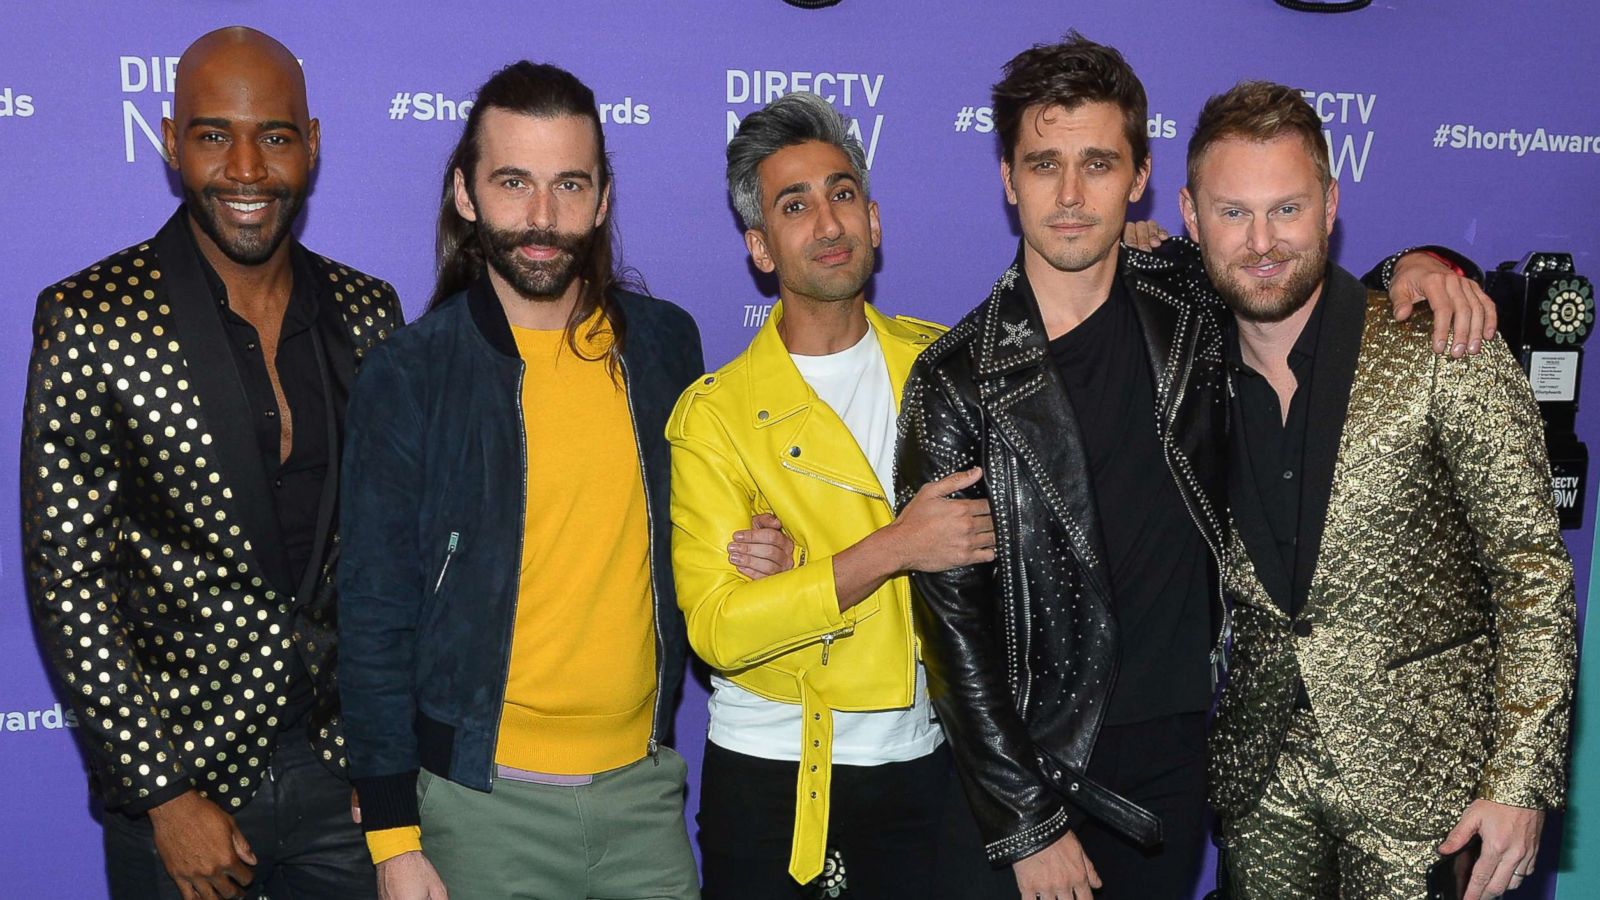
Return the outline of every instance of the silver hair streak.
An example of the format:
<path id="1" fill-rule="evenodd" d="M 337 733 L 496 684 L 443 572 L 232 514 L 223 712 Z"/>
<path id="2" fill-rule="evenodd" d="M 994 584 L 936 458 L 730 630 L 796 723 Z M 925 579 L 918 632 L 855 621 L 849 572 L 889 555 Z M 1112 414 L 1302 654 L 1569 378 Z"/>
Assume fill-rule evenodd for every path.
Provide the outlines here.
<path id="1" fill-rule="evenodd" d="M 863 198 L 870 197 L 865 153 L 860 141 L 849 133 L 847 118 L 820 96 L 807 92 L 794 92 L 784 96 L 745 118 L 727 148 L 727 182 L 731 201 L 747 229 L 764 228 L 760 181 L 757 172 L 760 163 L 781 149 L 812 141 L 818 141 L 838 147 L 850 162 Z"/>

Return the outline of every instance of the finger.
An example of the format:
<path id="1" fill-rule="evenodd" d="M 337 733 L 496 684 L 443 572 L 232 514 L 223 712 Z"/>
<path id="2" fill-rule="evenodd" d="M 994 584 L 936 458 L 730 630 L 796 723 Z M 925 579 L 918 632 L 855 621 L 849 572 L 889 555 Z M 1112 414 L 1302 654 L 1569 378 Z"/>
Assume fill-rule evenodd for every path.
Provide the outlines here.
<path id="1" fill-rule="evenodd" d="M 922 489 L 940 496 L 947 496 L 976 484 L 982 477 L 982 467 L 974 467 L 969 469 L 954 473 L 927 485 Z"/>
<path id="2" fill-rule="evenodd" d="M 1470 283 L 1463 281 L 1457 284 L 1456 288 L 1462 297 L 1462 302 L 1472 310 L 1472 323 L 1470 332 L 1468 336 L 1468 352 L 1475 355 L 1481 351 L 1483 342 L 1487 336 L 1485 332 L 1486 314 L 1484 306 L 1476 301 L 1476 297 L 1467 288 Z"/>
<path id="3" fill-rule="evenodd" d="M 188 879 L 179 879 L 175 878 L 182 900 L 201 900 L 198 890 Z"/>
<path id="4" fill-rule="evenodd" d="M 1495 335 L 1498 324 L 1498 309 L 1494 302 L 1476 282 L 1469 282 L 1469 292 L 1485 311 L 1485 317 L 1484 340 L 1489 340 Z"/>
<path id="5" fill-rule="evenodd" d="M 1463 900 L 1483 900 L 1487 893 L 1500 857 L 1485 850 L 1484 855 L 1480 857 L 1472 870 Z"/>
<path id="6" fill-rule="evenodd" d="M 1438 848 L 1438 852 L 1442 855 L 1452 855 L 1464 848 L 1477 830 L 1476 816 L 1468 815 L 1463 817 L 1447 836 L 1443 843 Z"/>
<path id="7" fill-rule="evenodd" d="M 993 516 L 986 514 L 973 517 L 972 522 L 975 534 L 983 535 L 985 534 L 992 535 L 994 531 Z"/>
<path id="8" fill-rule="evenodd" d="M 769 529 L 781 531 L 783 526 L 778 517 L 770 513 L 760 513 L 752 518 L 752 527 L 758 529 Z"/>
<path id="9" fill-rule="evenodd" d="M 1520 889 L 1523 885 L 1525 876 L 1518 874 L 1513 874 L 1506 891 L 1514 891 Z"/>
<path id="10" fill-rule="evenodd" d="M 753 582 L 774 573 L 767 573 L 745 566 L 736 565 L 735 570 Z"/>
<path id="11" fill-rule="evenodd" d="M 1441 354 L 1448 352 L 1450 348 L 1449 342 L 1452 323 L 1452 313 L 1448 304 L 1448 297 L 1441 292 L 1440 296 L 1427 298 L 1434 314 L 1433 321 L 1433 344 L 1435 352 Z"/>
<path id="12" fill-rule="evenodd" d="M 786 558 L 789 554 L 782 548 L 776 545 L 761 543 L 736 543 L 729 546 L 729 553 L 739 553 L 748 559 L 752 558 L 770 561 L 777 561 Z"/>
<path id="13" fill-rule="evenodd" d="M 1393 315 L 1396 321 L 1404 321 L 1408 319 L 1414 310 L 1416 305 L 1413 299 L 1402 300 L 1392 295 L 1391 299 L 1393 303 Z"/>
<path id="14" fill-rule="evenodd" d="M 251 866 L 256 865 L 257 859 L 251 849 L 249 842 L 239 829 L 235 823 L 230 820 L 232 846 L 238 858 Z M 245 883 L 248 883 L 248 878 Z"/>
<path id="15" fill-rule="evenodd" d="M 1472 337 L 1471 328 L 1471 310 L 1466 307 L 1462 296 L 1453 284 L 1446 282 L 1443 292 L 1448 299 L 1450 307 L 1451 331 L 1451 356 L 1457 358 L 1466 354 L 1468 344 Z"/>
<path id="16" fill-rule="evenodd" d="M 734 539 L 736 543 L 771 545 L 777 547 L 792 543 L 788 537 L 781 530 L 761 528 L 748 531 L 735 532 Z"/>
<path id="17" fill-rule="evenodd" d="M 1507 853 L 1501 857 L 1485 893 L 1492 897 L 1498 897 L 1509 889 L 1511 880 L 1515 875 L 1515 870 L 1518 859 Z"/>
<path id="18" fill-rule="evenodd" d="M 1085 853 L 1082 858 L 1086 870 L 1087 880 L 1090 886 L 1095 889 L 1101 889 L 1103 885 L 1095 867 Z"/>

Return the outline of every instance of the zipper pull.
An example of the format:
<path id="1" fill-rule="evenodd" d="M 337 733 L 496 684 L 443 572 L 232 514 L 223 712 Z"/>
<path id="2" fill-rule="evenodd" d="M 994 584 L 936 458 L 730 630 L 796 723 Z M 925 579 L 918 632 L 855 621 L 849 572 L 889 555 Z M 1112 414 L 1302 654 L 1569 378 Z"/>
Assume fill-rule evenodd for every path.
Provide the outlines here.
<path id="1" fill-rule="evenodd" d="M 653 737 L 649 739 L 647 747 L 649 756 L 652 760 L 654 766 L 660 766 L 659 757 L 660 746 L 658 741 Z"/>
<path id="2" fill-rule="evenodd" d="M 436 594 L 442 585 L 444 578 L 458 545 L 459 539 L 459 532 L 451 532 L 447 546 L 447 553 L 443 564 L 441 568 L 433 590 Z"/>
<path id="3" fill-rule="evenodd" d="M 829 654 L 832 642 L 835 638 L 834 634 L 830 633 L 823 636 L 822 639 L 823 648 L 822 652 L 821 665 L 827 666 L 829 661 Z"/>

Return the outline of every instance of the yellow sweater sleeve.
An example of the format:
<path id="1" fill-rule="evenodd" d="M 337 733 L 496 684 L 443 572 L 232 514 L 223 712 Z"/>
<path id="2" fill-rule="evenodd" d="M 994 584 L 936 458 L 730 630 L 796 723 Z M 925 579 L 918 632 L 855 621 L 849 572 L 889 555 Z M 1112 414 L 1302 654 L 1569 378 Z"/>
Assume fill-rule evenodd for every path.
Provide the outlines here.
<path id="1" fill-rule="evenodd" d="M 402 826 L 393 828 L 371 831 L 365 835 L 370 854 L 374 865 L 408 852 L 421 850 L 419 826 Z"/>

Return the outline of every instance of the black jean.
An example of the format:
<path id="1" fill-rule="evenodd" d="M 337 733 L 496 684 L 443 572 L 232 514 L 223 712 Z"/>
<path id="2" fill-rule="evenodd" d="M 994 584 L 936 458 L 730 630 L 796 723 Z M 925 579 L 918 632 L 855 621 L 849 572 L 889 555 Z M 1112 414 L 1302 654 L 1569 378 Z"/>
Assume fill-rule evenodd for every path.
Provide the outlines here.
<path id="1" fill-rule="evenodd" d="M 271 759 L 269 776 L 253 798 L 233 816 L 258 861 L 247 897 L 275 900 L 357 900 L 377 897 L 375 873 L 360 827 L 350 817 L 351 785 L 319 762 L 304 730 L 295 729 L 280 735 Z M 107 872 L 112 900 L 179 900 L 181 893 L 157 855 L 151 823 L 147 815 L 129 816 L 116 811 L 105 812 L 103 826 Z"/>
<path id="2" fill-rule="evenodd" d="M 847 898 L 869 900 L 927 897 L 944 801 L 943 782 L 951 772 L 947 747 L 942 746 L 935 752 L 915 760 L 871 766 L 834 765 L 827 846 L 842 858 Z M 787 872 L 793 830 L 798 763 L 754 758 L 706 742 L 698 820 L 702 850 L 703 900 L 784 900 L 820 896 L 817 885 L 799 886 Z"/>
<path id="3" fill-rule="evenodd" d="M 1103 888 L 1094 892 L 1097 900 L 1187 900 L 1195 890 L 1208 834 L 1205 795 L 1205 713 L 1194 712 L 1101 729 L 1088 770 L 1088 777 L 1150 811 L 1163 821 L 1163 843 L 1147 851 L 1090 818 L 1073 830 L 1102 881 Z M 992 868 L 986 864 L 980 833 L 955 777 L 950 779 L 949 813 L 943 827 L 933 896 L 942 900 L 1018 900 L 1019 894 L 1012 867 Z"/>

